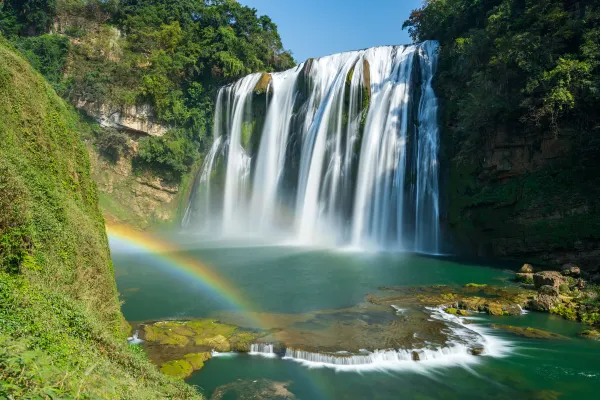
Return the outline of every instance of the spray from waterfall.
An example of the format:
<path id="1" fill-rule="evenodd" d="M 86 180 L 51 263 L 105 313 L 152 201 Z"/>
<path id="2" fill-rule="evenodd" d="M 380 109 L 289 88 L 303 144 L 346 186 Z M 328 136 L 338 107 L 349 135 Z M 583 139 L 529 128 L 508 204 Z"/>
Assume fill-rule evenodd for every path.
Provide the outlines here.
<path id="1" fill-rule="evenodd" d="M 346 245 L 429 252 L 440 252 L 439 172 L 439 130 L 437 120 L 437 99 L 432 87 L 436 66 L 438 43 L 426 42 L 418 45 L 378 47 L 309 60 L 291 70 L 269 74 L 252 74 L 219 90 L 216 102 L 213 145 L 200 172 L 184 220 L 186 227 L 209 226 L 211 232 L 219 231 L 228 236 L 241 234 L 279 238 L 284 233 L 303 243 Z"/>

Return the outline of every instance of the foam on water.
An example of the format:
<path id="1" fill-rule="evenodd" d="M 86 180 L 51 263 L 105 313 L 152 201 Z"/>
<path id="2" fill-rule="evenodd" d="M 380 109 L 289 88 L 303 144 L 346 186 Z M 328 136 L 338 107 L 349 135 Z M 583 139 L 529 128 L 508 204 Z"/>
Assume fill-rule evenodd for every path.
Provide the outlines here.
<path id="1" fill-rule="evenodd" d="M 283 360 L 292 360 L 310 368 L 330 368 L 340 371 L 353 371 L 410 370 L 423 373 L 432 368 L 456 366 L 463 367 L 481 362 L 481 356 L 498 357 L 504 357 L 512 351 L 512 343 L 493 335 L 490 328 L 474 324 L 465 324 L 463 319 L 446 313 L 440 308 L 427 308 L 432 312 L 431 316 L 433 320 L 441 320 L 445 322 L 447 327 L 448 340 L 446 345 L 441 347 L 429 343 L 428 347 L 411 349 L 389 349 L 370 351 L 362 349 L 358 355 L 346 352 L 328 353 L 311 352 L 297 349 L 287 349 Z M 479 357 L 472 354 L 473 348 L 483 348 L 483 352 Z"/>
<path id="2" fill-rule="evenodd" d="M 143 342 L 143 340 L 138 337 L 138 335 L 139 333 L 137 329 L 132 336 L 127 338 L 127 342 L 132 345 L 137 345 Z"/>

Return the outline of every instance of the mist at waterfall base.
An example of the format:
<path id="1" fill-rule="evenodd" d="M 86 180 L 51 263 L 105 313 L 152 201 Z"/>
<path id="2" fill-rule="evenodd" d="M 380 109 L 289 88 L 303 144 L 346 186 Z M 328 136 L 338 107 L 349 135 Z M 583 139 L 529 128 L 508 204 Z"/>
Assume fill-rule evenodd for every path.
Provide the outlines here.
<path id="1" fill-rule="evenodd" d="M 437 101 L 431 85 L 435 70 L 438 46 L 436 42 L 426 42 L 418 45 L 378 47 L 309 60 L 293 69 L 279 73 L 250 75 L 219 91 L 216 101 L 213 144 L 196 181 L 194 192 L 184 219 L 184 227 L 190 232 L 220 233 L 225 237 L 248 237 L 280 240 L 284 238 L 299 244 L 402 250 L 435 253 L 440 251 L 438 160 L 439 134 L 437 123 Z"/>

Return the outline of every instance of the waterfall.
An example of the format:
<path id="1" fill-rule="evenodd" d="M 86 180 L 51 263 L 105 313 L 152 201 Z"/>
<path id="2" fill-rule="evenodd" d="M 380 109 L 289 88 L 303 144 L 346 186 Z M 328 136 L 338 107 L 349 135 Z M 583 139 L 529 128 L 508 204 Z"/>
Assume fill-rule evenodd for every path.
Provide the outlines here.
<path id="1" fill-rule="evenodd" d="M 251 344 L 250 350 L 249 354 L 254 355 L 259 355 L 267 357 L 276 357 L 276 353 L 274 352 L 274 348 L 273 344 L 266 344 L 260 343 L 262 344 Z"/>
<path id="2" fill-rule="evenodd" d="M 183 222 L 186 227 L 207 227 L 228 236 L 242 234 L 280 238 L 284 233 L 303 243 L 323 243 L 429 252 L 440 252 L 438 159 L 439 147 L 439 131 L 437 123 L 437 99 L 432 87 L 436 66 L 438 43 L 432 41 L 414 45 L 378 47 L 309 60 L 288 71 L 250 75 L 219 90 L 216 101 L 213 145 L 196 180 L 195 188 Z"/>

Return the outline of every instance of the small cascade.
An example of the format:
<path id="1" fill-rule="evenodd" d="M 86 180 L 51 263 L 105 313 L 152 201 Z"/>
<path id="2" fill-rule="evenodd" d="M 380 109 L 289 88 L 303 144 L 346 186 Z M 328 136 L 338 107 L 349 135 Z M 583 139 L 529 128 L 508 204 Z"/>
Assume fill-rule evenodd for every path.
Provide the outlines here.
<path id="1" fill-rule="evenodd" d="M 267 357 L 276 357 L 276 353 L 274 352 L 274 348 L 273 344 L 264 344 L 260 343 L 262 344 L 251 344 L 250 353 L 248 354 L 253 355 L 259 355 Z"/>
<path id="2" fill-rule="evenodd" d="M 129 336 L 127 339 L 128 344 L 135 345 L 139 344 L 143 342 L 143 340 L 139 338 L 139 332 L 137 329 L 130 338 Z"/>
<path id="3" fill-rule="evenodd" d="M 363 350 L 360 355 L 343 352 L 335 353 L 318 353 L 292 349 L 287 349 L 284 358 L 300 362 L 312 366 L 324 366 L 342 369 L 382 369 L 386 368 L 390 369 L 415 366 L 416 362 L 433 365 L 446 365 L 476 362 L 476 358 L 472 356 L 466 345 L 455 345 L 431 349 L 427 348 L 410 350 L 376 350 L 372 352 Z"/>
<path id="4" fill-rule="evenodd" d="M 288 71 L 250 75 L 219 90 L 215 105 L 214 141 L 198 177 L 183 223 L 188 228 L 202 229 L 208 223 L 211 233 L 218 231 L 227 236 L 249 235 L 267 238 L 281 238 L 283 233 L 305 244 L 323 243 L 438 253 L 440 249 L 439 170 L 439 131 L 437 119 L 437 100 L 432 85 L 436 67 L 438 43 L 430 41 L 420 44 L 405 46 L 385 46 L 337 54 L 307 61 Z"/>

